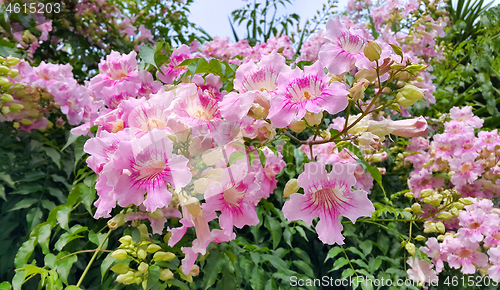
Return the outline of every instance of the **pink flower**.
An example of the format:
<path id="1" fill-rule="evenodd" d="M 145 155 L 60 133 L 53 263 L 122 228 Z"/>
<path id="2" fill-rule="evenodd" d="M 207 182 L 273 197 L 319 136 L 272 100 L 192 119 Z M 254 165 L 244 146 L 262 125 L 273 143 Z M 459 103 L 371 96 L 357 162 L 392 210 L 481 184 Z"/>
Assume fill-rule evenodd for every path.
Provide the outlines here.
<path id="1" fill-rule="evenodd" d="M 206 202 L 203 206 L 203 210 L 209 215 L 216 217 L 215 212 L 220 210 L 219 224 L 226 235 L 231 235 L 234 226 L 241 228 L 246 225 L 255 225 L 260 222 L 255 210 L 255 200 L 254 193 L 259 189 L 259 185 L 255 181 L 255 174 L 247 172 L 248 165 L 242 164 L 238 165 L 234 164 L 222 171 L 222 180 L 213 182 L 209 189 L 205 193 L 205 198 Z"/>
<path id="2" fill-rule="evenodd" d="M 500 249 L 499 247 L 495 247 L 488 250 L 488 254 L 490 257 L 489 259 L 491 264 L 494 264 L 488 269 L 488 273 L 491 279 L 496 282 L 500 282 Z"/>
<path id="3" fill-rule="evenodd" d="M 464 211 L 460 212 L 459 218 L 461 227 L 458 231 L 457 236 L 460 239 L 464 239 L 468 238 L 473 242 L 480 242 L 484 239 L 483 235 L 486 235 L 489 229 L 490 225 L 494 224 L 498 225 L 499 219 L 498 215 L 487 215 L 483 210 L 479 209 L 475 209 L 471 211 Z"/>
<path id="4" fill-rule="evenodd" d="M 366 40 L 362 37 L 351 33 L 346 28 L 340 21 L 338 17 L 337 18 L 329 20 L 326 25 L 326 30 L 325 37 L 332 42 L 324 44 L 319 53 L 319 58 L 322 63 L 325 64 L 329 72 L 335 75 L 343 74 L 350 71 L 355 65 L 358 60 L 365 58 L 363 53 L 364 45 Z"/>
<path id="5" fill-rule="evenodd" d="M 391 132 L 391 134 L 403 137 L 412 137 L 427 136 L 428 132 L 428 127 L 426 119 L 423 117 L 418 117 L 418 118 L 403 120 L 393 121 L 389 121 L 388 128 Z"/>
<path id="6" fill-rule="evenodd" d="M 481 128 L 484 122 L 485 121 L 478 117 L 473 115 L 471 106 L 466 106 L 462 108 L 454 107 L 450 110 L 451 118 L 456 121 L 461 122 L 462 122 L 466 125 L 471 126 L 475 128 Z"/>
<path id="7" fill-rule="evenodd" d="M 350 219 L 354 223 L 358 217 L 364 216 L 368 216 L 375 211 L 373 205 L 367 197 L 368 192 L 361 190 L 352 191 L 352 187 L 356 184 L 356 180 L 354 176 L 354 165 L 337 163 L 333 167 L 332 171 L 328 174 L 323 164 L 317 163 L 306 163 L 304 172 L 299 175 L 297 183 L 300 187 L 304 189 L 304 194 L 296 193 L 292 194 L 283 207 L 284 217 L 291 221 L 296 220 L 303 220 L 307 225 L 311 225 L 312 221 L 315 217 L 319 217 L 319 221 L 316 226 L 316 230 L 321 241 L 328 244 L 343 244 L 344 238 L 341 233 L 343 227 L 339 219 L 340 216 L 344 216 Z"/>
<path id="8" fill-rule="evenodd" d="M 416 257 L 412 257 L 406 262 L 410 265 L 411 269 L 407 270 L 408 277 L 414 281 L 422 284 L 423 285 L 426 283 L 436 283 L 438 280 L 436 273 L 432 268 L 432 265 L 428 262 L 424 260 L 420 260 Z"/>
<path id="9" fill-rule="evenodd" d="M 485 148 L 490 151 L 494 151 L 496 146 L 500 144 L 500 138 L 498 134 L 498 129 L 495 129 L 490 132 L 484 131 L 480 131 L 478 134 L 478 139 L 476 142 L 476 146 L 479 148 Z"/>
<path id="10" fill-rule="evenodd" d="M 182 45 L 174 50 L 171 56 L 171 61 L 165 67 L 165 65 L 160 68 L 161 72 L 158 74 L 158 78 L 165 83 L 172 84 L 175 79 L 186 71 L 187 71 L 187 67 L 178 67 L 184 60 L 192 58 L 192 55 L 189 49 L 186 45 Z"/>
<path id="11" fill-rule="evenodd" d="M 433 263 L 435 264 L 436 270 L 437 273 L 441 272 L 444 266 L 443 262 L 443 258 L 446 259 L 446 256 L 441 255 L 441 247 L 436 238 L 433 237 L 428 239 L 426 243 L 427 247 L 420 247 L 420 250 L 425 253 L 428 257 L 432 259 Z"/>
<path id="12" fill-rule="evenodd" d="M 474 274 L 476 271 L 476 267 L 485 267 L 488 262 L 488 258 L 486 254 L 477 251 L 478 247 L 479 247 L 478 243 L 470 241 L 468 238 L 463 240 L 455 238 L 450 240 L 447 245 L 448 245 L 448 256 L 447 260 L 451 268 L 460 269 L 463 274 Z"/>
<path id="13" fill-rule="evenodd" d="M 305 116 L 306 112 L 319 113 L 325 110 L 331 114 L 335 114 L 345 109 L 348 103 L 347 98 L 348 91 L 342 83 L 334 81 L 329 85 L 330 80 L 324 72 L 323 67 L 318 61 L 314 65 L 305 67 L 303 71 L 297 68 L 287 73 L 280 74 L 278 81 L 279 85 L 275 96 L 271 101 L 271 106 L 268 117 L 274 126 L 281 128 L 288 126 L 294 119 L 299 120 Z"/>
<path id="14" fill-rule="evenodd" d="M 167 182 L 174 188 L 179 188 L 187 185 L 190 181 L 192 176 L 190 170 L 187 166 L 188 160 L 183 156 L 177 155 L 172 153 L 173 147 L 172 141 L 168 138 L 165 131 L 155 129 L 138 139 L 127 142 L 121 142 L 113 158 L 114 168 L 122 171 L 120 176 L 115 185 L 116 198 L 120 206 L 125 207 L 131 204 L 138 205 L 144 201 L 147 211 L 154 212 L 157 208 L 168 207 L 172 196 L 167 187 Z M 146 200 L 143 199 L 146 192 L 147 194 Z"/>
<path id="15" fill-rule="evenodd" d="M 457 172 L 451 176 L 451 180 L 454 185 L 459 186 L 463 185 L 467 183 L 473 183 L 484 171 L 480 161 L 475 161 L 478 154 L 474 153 L 465 153 L 459 158 L 453 158 L 449 161 L 450 169 Z"/>
<path id="16" fill-rule="evenodd" d="M 99 67 L 99 74 L 90 80 L 90 89 L 99 95 L 103 87 L 110 87 L 122 82 L 131 82 L 133 84 L 140 84 L 137 62 L 136 58 L 137 54 L 133 51 L 126 55 L 121 55 L 119 52 L 113 51 L 106 58 L 106 60 L 101 60 Z M 103 95 L 101 99 L 105 98 Z"/>

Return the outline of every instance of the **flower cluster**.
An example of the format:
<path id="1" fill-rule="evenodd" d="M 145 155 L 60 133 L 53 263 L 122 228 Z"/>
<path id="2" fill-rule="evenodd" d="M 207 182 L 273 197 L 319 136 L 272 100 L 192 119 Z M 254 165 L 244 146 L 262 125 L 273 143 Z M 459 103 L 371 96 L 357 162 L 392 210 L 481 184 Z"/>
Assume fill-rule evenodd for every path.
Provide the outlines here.
<path id="1" fill-rule="evenodd" d="M 59 110 L 66 116 L 69 124 L 74 125 L 80 124 L 83 120 L 83 116 L 85 109 L 91 105 L 92 99 L 87 88 L 81 85 L 73 78 L 71 65 L 58 65 L 42 62 L 38 67 L 31 67 L 26 61 L 13 58 L 8 58 L 3 61 L 4 64 L 0 68 L 4 70 L 6 76 L 2 77 L 2 86 L 5 90 L 6 94 L 2 96 L 2 113 L 0 116 L 0 121 L 15 121 L 14 126 L 23 130 L 28 131 L 32 129 L 42 129 L 49 128 L 53 125 L 48 121 L 47 117 L 52 113 Z M 64 121 L 61 119 L 58 122 L 60 126 Z"/>

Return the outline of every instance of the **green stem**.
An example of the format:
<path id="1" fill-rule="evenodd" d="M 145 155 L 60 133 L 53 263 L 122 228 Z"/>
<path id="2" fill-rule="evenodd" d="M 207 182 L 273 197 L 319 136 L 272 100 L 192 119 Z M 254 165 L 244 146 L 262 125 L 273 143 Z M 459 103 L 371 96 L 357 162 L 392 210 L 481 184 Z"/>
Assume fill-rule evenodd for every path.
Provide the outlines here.
<path id="1" fill-rule="evenodd" d="M 109 237 L 112 231 L 111 228 L 103 240 L 95 251 L 94 254 L 88 264 L 78 282 L 76 286 L 76 287 L 80 287 L 80 286 L 82 283 L 84 278 L 88 272 L 92 264 L 96 258 L 98 253 L 100 252 L 105 242 Z"/>
<path id="2" fill-rule="evenodd" d="M 95 250 L 83 250 L 71 253 L 58 259 L 58 260 L 62 260 L 66 258 L 77 254 L 89 252 L 93 252 L 97 251 L 97 249 L 93 249 Z M 99 250 L 101 252 L 112 252 L 114 251 L 108 250 Z"/>

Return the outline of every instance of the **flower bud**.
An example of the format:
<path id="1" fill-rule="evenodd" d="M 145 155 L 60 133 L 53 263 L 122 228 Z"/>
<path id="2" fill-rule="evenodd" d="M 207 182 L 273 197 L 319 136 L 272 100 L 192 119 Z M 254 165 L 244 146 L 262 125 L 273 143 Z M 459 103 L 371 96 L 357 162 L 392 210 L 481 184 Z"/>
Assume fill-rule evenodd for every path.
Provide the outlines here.
<path id="1" fill-rule="evenodd" d="M 424 212 L 421 209 L 421 205 L 418 203 L 414 203 L 411 207 L 413 211 L 415 214 L 422 213 Z"/>
<path id="2" fill-rule="evenodd" d="M 33 121 L 26 119 L 23 118 L 20 122 L 22 125 L 28 126 L 33 124 Z"/>
<path id="3" fill-rule="evenodd" d="M 15 57 L 12 57 L 8 59 L 4 62 L 4 65 L 8 66 L 10 66 L 8 67 L 13 66 L 19 63 L 20 61 L 21 60 Z"/>
<path id="4" fill-rule="evenodd" d="M 425 237 L 421 235 L 417 235 L 415 238 L 415 240 L 420 241 L 424 241 L 426 238 Z"/>
<path id="5" fill-rule="evenodd" d="M 10 72 L 10 68 L 6 67 L 7 66 L 0 65 L 0 73 L 5 75 L 9 73 Z"/>
<path id="6" fill-rule="evenodd" d="M 6 106 L 3 106 L 1 110 L 2 114 L 6 115 L 10 113 L 11 112 L 10 107 Z"/>
<path id="7" fill-rule="evenodd" d="M 443 212 L 439 214 L 437 218 L 441 220 L 448 220 L 452 218 L 454 216 L 451 213 L 447 212 Z"/>
<path id="8" fill-rule="evenodd" d="M 160 219 L 164 217 L 164 215 L 162 211 L 158 208 L 153 212 L 150 212 L 149 215 L 151 217 L 154 219 Z"/>
<path id="9" fill-rule="evenodd" d="M 153 257 L 153 261 L 157 262 L 161 262 L 163 261 L 168 262 L 175 258 L 176 257 L 175 254 L 171 253 L 172 252 L 168 252 L 158 251 L 160 252 L 156 252 Z"/>
<path id="10" fill-rule="evenodd" d="M 143 262 L 142 261 L 138 267 L 138 271 L 142 273 L 146 273 L 149 267 L 149 265 Z"/>
<path id="11" fill-rule="evenodd" d="M 13 85 L 13 89 L 18 90 L 22 90 L 26 88 L 26 85 L 22 83 L 16 83 Z"/>
<path id="12" fill-rule="evenodd" d="M 137 253 L 138 258 L 144 260 L 147 256 L 146 250 L 145 252 L 143 249 L 139 249 Z"/>
<path id="13" fill-rule="evenodd" d="M 460 203 L 461 202 L 465 205 L 472 205 L 473 203 L 474 202 L 469 199 L 460 199 Z"/>
<path id="14" fill-rule="evenodd" d="M 0 77 L 0 86 L 6 89 L 10 88 L 12 85 L 12 84 L 9 79 L 8 79 L 5 77 Z"/>
<path id="15" fill-rule="evenodd" d="M 405 70 L 411 74 L 414 75 L 418 73 L 428 67 L 427 65 L 418 64 L 414 63 L 413 63 L 405 68 Z"/>
<path id="16" fill-rule="evenodd" d="M 412 192 L 408 192 L 404 194 L 404 196 L 411 199 L 411 198 L 415 198 L 414 194 Z"/>
<path id="17" fill-rule="evenodd" d="M 381 147 L 381 142 L 380 137 L 370 132 L 364 132 L 357 139 L 360 146 L 367 149 L 375 150 L 379 150 Z"/>
<path id="18" fill-rule="evenodd" d="M 13 112 L 20 112 L 20 110 L 24 109 L 24 106 L 21 104 L 13 103 L 15 104 L 11 104 L 10 106 L 10 110 Z"/>
<path id="19" fill-rule="evenodd" d="M 424 97 L 424 95 L 421 89 L 415 86 L 410 84 L 406 84 L 401 91 L 401 93 L 406 99 L 414 101 L 422 100 Z"/>
<path id="20" fill-rule="evenodd" d="M 126 263 L 120 263 L 115 265 L 110 269 L 110 270 L 114 272 L 114 273 L 121 274 L 126 274 L 129 270 L 130 269 L 128 264 Z"/>
<path id="21" fill-rule="evenodd" d="M 292 194 L 297 192 L 300 188 L 297 183 L 297 179 L 290 179 L 286 184 L 284 190 L 283 195 L 284 193 L 283 197 L 288 197 Z"/>
<path id="22" fill-rule="evenodd" d="M 304 120 L 297 121 L 293 120 L 288 127 L 291 130 L 296 133 L 301 133 L 302 131 L 306 129 L 306 124 Z"/>
<path id="23" fill-rule="evenodd" d="M 361 79 L 360 81 L 355 83 L 351 89 L 349 91 L 351 97 L 354 101 L 361 100 L 364 98 L 364 93 L 370 82 L 369 81 L 365 79 Z"/>
<path id="24" fill-rule="evenodd" d="M 10 77 L 13 78 L 15 78 L 19 73 L 20 72 L 16 69 L 12 69 L 12 71 L 11 69 L 9 73 L 6 74 Z"/>
<path id="25" fill-rule="evenodd" d="M 111 231 L 116 229 L 125 223 L 125 219 L 124 221 L 125 215 L 121 213 L 119 213 L 110 220 L 107 223 L 107 224 Z"/>
<path id="26" fill-rule="evenodd" d="M 389 129 L 393 135 L 409 138 L 412 137 L 428 136 L 427 135 L 429 129 L 426 121 L 424 117 L 420 116 L 420 117 L 416 118 L 389 122 Z"/>
<path id="27" fill-rule="evenodd" d="M 172 235 L 171 231 L 170 233 L 169 231 L 168 233 L 164 235 L 163 240 L 165 244 L 168 244 L 168 242 L 170 239 Z"/>
<path id="28" fill-rule="evenodd" d="M 146 251 L 146 252 L 150 253 L 154 253 L 162 249 L 159 245 L 154 244 L 150 244 L 152 245 L 149 245 Z"/>
<path id="29" fill-rule="evenodd" d="M 170 269 L 163 269 L 160 273 L 160 280 L 165 281 L 171 279 L 175 278 L 174 277 L 174 275 Z"/>
<path id="30" fill-rule="evenodd" d="M 118 260 L 122 261 L 128 258 L 128 255 L 126 251 L 122 249 L 120 249 L 115 251 L 110 255 L 114 258 Z"/>
<path id="31" fill-rule="evenodd" d="M 130 271 L 125 274 L 118 275 L 115 281 L 126 285 L 136 283 L 136 278 L 134 272 Z"/>
<path id="32" fill-rule="evenodd" d="M 428 223 L 424 223 L 424 233 L 432 233 L 437 231 L 436 224 L 432 222 L 426 222 Z"/>
<path id="33" fill-rule="evenodd" d="M 313 126 L 321 124 L 321 121 L 323 117 L 323 113 L 310 113 L 308 111 L 304 117 L 307 122 L 310 125 L 308 126 Z"/>
<path id="34" fill-rule="evenodd" d="M 121 237 L 119 240 L 121 244 L 128 245 L 133 243 L 133 240 L 131 236 L 130 235 L 126 235 L 126 236 Z"/>
<path id="35" fill-rule="evenodd" d="M 19 129 L 20 125 L 19 122 L 15 122 L 14 121 L 13 126 L 15 129 Z"/>
<path id="36" fill-rule="evenodd" d="M 3 94 L 1 97 L 2 100 L 7 103 L 12 102 L 14 100 L 12 96 L 13 95 L 7 94 Z"/>
<path id="37" fill-rule="evenodd" d="M 409 254 L 413 255 L 411 256 L 415 255 L 415 245 L 413 243 L 409 242 L 405 245 L 405 247 Z"/>
<path id="38" fill-rule="evenodd" d="M 435 194 L 434 193 L 432 189 L 423 189 L 422 191 L 421 189 L 420 196 L 422 198 L 424 198 L 433 195 L 431 194 Z"/>
<path id="39" fill-rule="evenodd" d="M 379 60 L 382 50 L 379 44 L 373 41 L 369 41 L 365 44 L 364 51 L 364 55 L 371 61 Z"/>
<path id="40" fill-rule="evenodd" d="M 438 232 L 443 233 L 445 233 L 445 227 L 443 223 L 441 222 L 437 222 L 435 225 Z"/>

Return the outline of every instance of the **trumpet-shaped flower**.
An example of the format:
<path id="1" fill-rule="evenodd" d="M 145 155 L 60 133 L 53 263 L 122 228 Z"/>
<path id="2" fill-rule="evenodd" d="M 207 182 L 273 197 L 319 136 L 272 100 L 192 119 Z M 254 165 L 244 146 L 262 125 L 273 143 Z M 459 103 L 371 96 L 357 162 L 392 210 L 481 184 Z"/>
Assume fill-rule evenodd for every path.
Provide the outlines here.
<path id="1" fill-rule="evenodd" d="M 473 274 L 477 271 L 475 265 L 479 267 L 485 267 L 488 263 L 488 258 L 486 254 L 477 251 L 479 244 L 471 241 L 467 239 L 460 240 L 455 238 L 448 242 L 448 262 L 450 267 L 457 269 L 461 268 L 461 272 L 464 274 Z"/>
<path id="2" fill-rule="evenodd" d="M 115 194 L 119 205 L 123 207 L 133 204 L 138 205 L 143 202 L 147 211 L 154 212 L 157 208 L 168 207 L 171 200 L 171 193 L 168 189 L 167 182 L 174 188 L 179 188 L 187 185 L 190 181 L 192 176 L 190 170 L 187 166 L 188 161 L 185 157 L 178 155 L 172 154 L 173 146 L 172 141 L 168 138 L 166 132 L 154 129 L 150 133 L 128 142 L 123 142 L 119 145 L 118 149 L 113 158 L 114 166 L 115 170 L 122 170 L 121 175 L 115 185 Z M 143 199 L 146 192 L 147 194 L 146 200 Z"/>
<path id="3" fill-rule="evenodd" d="M 289 220 L 303 220 L 306 224 L 311 225 L 312 221 L 315 217 L 319 217 L 319 221 L 316 227 L 320 240 L 328 244 L 343 244 L 344 238 L 341 233 L 343 227 L 339 219 L 340 216 L 344 216 L 355 222 L 358 217 L 364 216 L 368 216 L 375 211 L 373 205 L 367 197 L 368 192 L 363 190 L 354 190 L 350 189 L 357 183 L 354 174 L 355 165 L 338 163 L 334 165 L 332 171 L 328 174 L 323 164 L 317 163 L 307 163 L 305 166 L 305 171 L 298 176 L 297 184 L 304 189 L 304 194 L 294 193 L 290 196 L 290 200 L 286 202 L 283 208 L 284 216 Z"/>
<path id="4" fill-rule="evenodd" d="M 301 120 L 306 114 L 306 112 L 319 113 L 325 110 L 331 114 L 335 114 L 343 110 L 347 107 L 348 102 L 347 98 L 348 92 L 342 83 L 335 81 L 329 84 L 330 80 L 326 75 L 321 64 L 317 61 L 314 65 L 305 67 L 303 72 L 299 67 L 287 73 L 280 74 L 278 81 L 279 85 L 275 96 L 271 101 L 271 106 L 268 116 L 274 126 L 281 128 L 288 126 L 294 120 Z"/>
<path id="5" fill-rule="evenodd" d="M 325 64 L 329 72 L 336 75 L 342 74 L 350 71 L 355 65 L 357 61 L 365 58 L 363 51 L 366 40 L 361 36 L 353 34 L 346 29 L 345 25 L 341 23 L 339 17 L 329 20 L 326 25 L 326 30 L 325 37 L 332 42 L 324 44 L 319 53 L 319 58 L 322 63 Z"/>
<path id="6" fill-rule="evenodd" d="M 256 225 L 259 221 L 255 210 L 254 197 L 254 192 L 259 189 L 259 185 L 255 182 L 255 174 L 247 172 L 248 165 L 244 164 L 234 165 L 226 168 L 222 171 L 222 178 L 221 182 L 215 181 L 205 193 L 205 198 L 206 202 L 203 206 L 203 209 L 207 215 L 215 217 L 214 213 L 220 210 L 219 223 L 225 234 L 230 236 L 233 231 L 233 226 L 240 228 L 246 225 Z"/>

